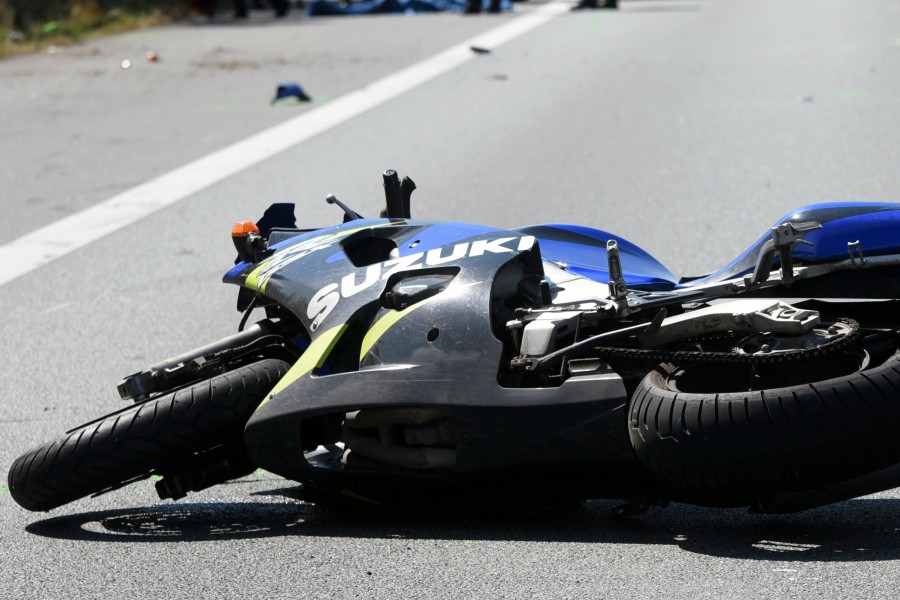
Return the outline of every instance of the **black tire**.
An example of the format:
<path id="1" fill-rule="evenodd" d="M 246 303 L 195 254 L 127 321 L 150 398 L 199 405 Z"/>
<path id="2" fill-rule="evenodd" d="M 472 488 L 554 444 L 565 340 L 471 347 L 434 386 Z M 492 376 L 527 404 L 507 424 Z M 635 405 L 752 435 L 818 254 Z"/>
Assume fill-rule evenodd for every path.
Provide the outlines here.
<path id="1" fill-rule="evenodd" d="M 13 464 L 8 475 L 9 490 L 14 500 L 29 511 L 47 511 L 91 494 L 103 491 L 234 439 L 242 440 L 243 427 L 264 397 L 287 370 L 289 365 L 279 360 L 268 359 L 247 365 L 161 397 L 136 405 L 75 429 L 63 437 L 34 449 L 18 458 Z"/>
<path id="2" fill-rule="evenodd" d="M 679 368 L 670 364 L 662 364 L 643 379 L 632 398 L 629 408 L 629 429 L 632 445 L 642 464 L 674 491 L 674 499 L 715 506 L 752 505 L 761 496 L 820 488 L 900 463 L 900 355 L 895 355 L 877 367 L 826 380 L 759 391 L 719 393 L 688 393 L 676 391 L 669 381 Z"/>

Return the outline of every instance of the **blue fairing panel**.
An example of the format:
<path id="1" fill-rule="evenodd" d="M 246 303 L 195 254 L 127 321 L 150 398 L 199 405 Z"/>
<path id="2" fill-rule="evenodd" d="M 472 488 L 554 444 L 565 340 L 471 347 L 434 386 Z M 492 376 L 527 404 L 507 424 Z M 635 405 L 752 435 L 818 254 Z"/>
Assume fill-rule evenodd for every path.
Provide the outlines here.
<path id="1" fill-rule="evenodd" d="M 674 274 L 648 253 L 634 244 L 622 238 L 601 230 L 575 225 L 549 224 L 522 227 L 515 230 L 534 236 L 539 240 L 542 259 L 565 264 L 567 270 L 599 282 L 605 283 L 609 281 L 606 247 L 607 241 L 615 240 L 618 244 L 624 277 L 629 288 L 657 291 L 671 290 L 678 281 Z"/>
<path id="2" fill-rule="evenodd" d="M 864 256 L 900 254 L 900 203 L 844 202 L 840 203 L 824 203 L 805 206 L 785 216 L 774 224 L 816 222 L 821 224 L 823 228 L 808 233 L 804 239 L 813 245 L 798 244 L 791 253 L 796 261 L 808 263 L 819 263 L 849 258 L 848 243 L 859 242 Z M 687 285 L 691 286 L 734 278 L 752 273 L 761 247 L 772 236 L 768 231 L 735 260 L 708 276 L 690 281 Z"/>

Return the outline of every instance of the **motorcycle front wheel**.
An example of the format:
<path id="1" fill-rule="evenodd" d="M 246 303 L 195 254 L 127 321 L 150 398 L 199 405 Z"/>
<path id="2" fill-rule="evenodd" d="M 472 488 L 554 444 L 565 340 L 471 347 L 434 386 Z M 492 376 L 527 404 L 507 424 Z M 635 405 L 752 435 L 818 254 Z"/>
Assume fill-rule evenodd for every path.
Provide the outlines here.
<path id="1" fill-rule="evenodd" d="M 68 432 L 65 436 L 29 451 L 14 461 L 8 475 L 9 490 L 14 500 L 29 511 L 47 511 L 81 498 L 115 488 L 200 453 L 234 441 L 242 442 L 244 425 L 266 395 L 289 368 L 286 362 L 272 359 L 264 359 L 106 416 Z"/>

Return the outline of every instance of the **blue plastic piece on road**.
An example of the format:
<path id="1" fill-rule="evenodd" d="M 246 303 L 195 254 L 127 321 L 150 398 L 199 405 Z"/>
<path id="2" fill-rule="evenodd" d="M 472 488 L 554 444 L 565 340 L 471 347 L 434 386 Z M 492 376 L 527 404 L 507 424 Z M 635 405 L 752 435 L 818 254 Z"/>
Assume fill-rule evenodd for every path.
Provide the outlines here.
<path id="1" fill-rule="evenodd" d="M 301 87 L 301 86 L 293 82 L 282 82 L 277 87 L 275 96 L 272 101 L 273 104 L 278 101 L 285 98 L 293 97 L 297 98 L 300 102 L 308 102 L 312 100 Z"/>

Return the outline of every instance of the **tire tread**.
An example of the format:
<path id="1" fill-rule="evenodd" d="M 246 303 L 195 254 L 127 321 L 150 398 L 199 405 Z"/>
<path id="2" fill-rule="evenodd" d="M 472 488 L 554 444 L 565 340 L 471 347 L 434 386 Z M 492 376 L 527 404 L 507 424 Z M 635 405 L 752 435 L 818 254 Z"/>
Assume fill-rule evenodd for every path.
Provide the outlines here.
<path id="1" fill-rule="evenodd" d="M 741 393 L 676 393 L 666 385 L 667 377 L 678 367 L 663 364 L 644 378 L 632 397 L 631 415 L 644 415 L 630 423 L 630 437 L 637 456 L 652 473 L 666 483 L 682 499 L 716 505 L 737 505 L 752 502 L 757 495 L 809 489 L 860 476 L 900 462 L 900 437 L 895 433 L 900 427 L 900 354 L 871 369 L 824 381 L 783 388 Z"/>
<path id="2" fill-rule="evenodd" d="M 240 435 L 244 424 L 268 392 L 289 367 L 281 360 L 265 359 L 141 404 L 81 427 L 66 435 L 23 454 L 13 463 L 8 475 L 9 490 L 15 501 L 28 510 L 46 511 L 153 471 L 181 458 L 219 445 L 231 436 Z"/>

